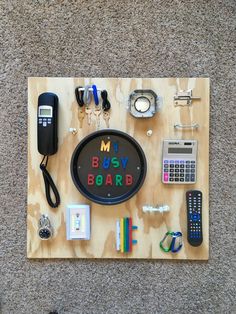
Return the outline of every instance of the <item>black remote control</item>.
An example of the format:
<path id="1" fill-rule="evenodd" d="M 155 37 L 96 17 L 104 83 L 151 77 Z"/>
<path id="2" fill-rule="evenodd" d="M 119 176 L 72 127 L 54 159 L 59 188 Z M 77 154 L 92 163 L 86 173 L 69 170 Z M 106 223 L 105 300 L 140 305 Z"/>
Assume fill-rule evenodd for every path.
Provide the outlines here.
<path id="1" fill-rule="evenodd" d="M 202 229 L 202 192 L 197 190 L 191 190 L 186 192 L 187 214 L 187 236 L 189 244 L 193 246 L 200 246 L 203 240 Z"/>

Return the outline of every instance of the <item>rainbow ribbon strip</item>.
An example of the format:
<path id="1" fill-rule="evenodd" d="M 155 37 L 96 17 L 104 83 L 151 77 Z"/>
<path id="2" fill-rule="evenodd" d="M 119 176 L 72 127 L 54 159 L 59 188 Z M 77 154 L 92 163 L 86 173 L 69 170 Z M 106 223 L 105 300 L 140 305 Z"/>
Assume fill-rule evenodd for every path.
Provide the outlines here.
<path id="1" fill-rule="evenodd" d="M 132 240 L 132 231 L 138 229 L 138 227 L 132 225 L 132 218 L 128 217 L 123 217 L 125 218 L 117 219 L 116 226 L 116 250 L 122 252 L 120 253 L 125 253 L 132 252 L 132 248 L 133 244 L 137 244 L 137 240 Z"/>

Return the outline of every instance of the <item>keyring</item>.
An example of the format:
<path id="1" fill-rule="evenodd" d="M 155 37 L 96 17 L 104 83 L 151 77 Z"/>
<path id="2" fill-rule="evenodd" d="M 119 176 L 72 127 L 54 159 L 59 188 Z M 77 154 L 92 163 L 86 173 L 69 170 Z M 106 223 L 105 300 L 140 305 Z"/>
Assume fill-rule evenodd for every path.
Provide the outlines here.
<path id="1" fill-rule="evenodd" d="M 90 90 L 91 86 L 90 85 L 86 85 L 84 89 L 83 100 L 84 104 L 89 105 L 91 101 L 91 97 Z"/>
<path id="2" fill-rule="evenodd" d="M 100 105 L 99 104 L 99 101 L 97 89 L 96 85 L 92 85 L 93 93 L 94 101 L 96 106 Z"/>
<path id="3" fill-rule="evenodd" d="M 168 231 L 165 235 L 161 242 L 160 243 L 160 248 L 165 252 L 170 252 L 175 253 L 179 252 L 182 247 L 182 233 L 180 232 L 173 232 Z M 172 239 L 170 244 L 169 247 L 164 247 L 163 244 L 167 237 L 171 237 Z M 176 247 L 176 243 L 178 242 L 178 244 Z"/>

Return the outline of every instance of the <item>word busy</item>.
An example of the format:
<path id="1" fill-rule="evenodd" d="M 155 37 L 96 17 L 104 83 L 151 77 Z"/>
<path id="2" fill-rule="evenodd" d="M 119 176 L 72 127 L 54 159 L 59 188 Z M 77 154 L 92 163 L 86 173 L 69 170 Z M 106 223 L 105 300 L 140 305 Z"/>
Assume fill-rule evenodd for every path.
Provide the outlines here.
<path id="1" fill-rule="evenodd" d="M 103 174 L 99 173 L 100 174 L 95 174 L 89 173 L 87 183 L 90 187 L 94 185 L 99 186 L 105 185 L 106 186 L 129 186 L 133 184 L 133 176 L 130 174 L 118 174 L 120 173 L 115 174 L 107 173 Z M 94 156 L 91 159 L 91 165 L 92 169 L 97 170 L 102 169 L 106 170 L 111 169 L 116 169 L 118 170 L 121 169 L 123 173 L 126 170 L 128 162 L 128 157 L 110 157 L 106 156 L 102 157 Z M 111 149 L 111 140 L 106 143 L 102 140 L 101 142 L 100 151 L 104 151 L 109 153 Z M 112 143 L 113 147 L 114 153 L 118 153 L 118 143 Z"/>

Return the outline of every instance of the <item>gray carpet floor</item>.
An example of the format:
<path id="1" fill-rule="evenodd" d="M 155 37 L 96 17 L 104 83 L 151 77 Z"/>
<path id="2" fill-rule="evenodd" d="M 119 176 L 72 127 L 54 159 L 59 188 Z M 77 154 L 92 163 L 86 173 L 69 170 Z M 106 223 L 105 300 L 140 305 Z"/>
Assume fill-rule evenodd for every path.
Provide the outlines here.
<path id="1" fill-rule="evenodd" d="M 55 310 L 59 313 L 229 313 L 236 313 L 235 302 L 235 244 L 232 240 L 235 229 L 236 160 L 235 143 L 236 134 L 235 77 L 235 48 L 236 0 L 188 0 L 145 1 L 139 0 L 82 1 L 70 0 L 31 0 L 0 0 L 1 71 L 0 106 L 1 195 L 0 230 L 0 312 L 4 314 L 29 314 L 48 313 Z M 45 261 L 34 261 L 26 259 L 26 208 L 27 186 L 27 80 L 28 76 L 155 77 L 176 77 L 203 76 L 211 78 L 210 147 L 210 258 L 208 263 L 199 262 L 135 261 L 73 261 L 67 260 Z"/>

